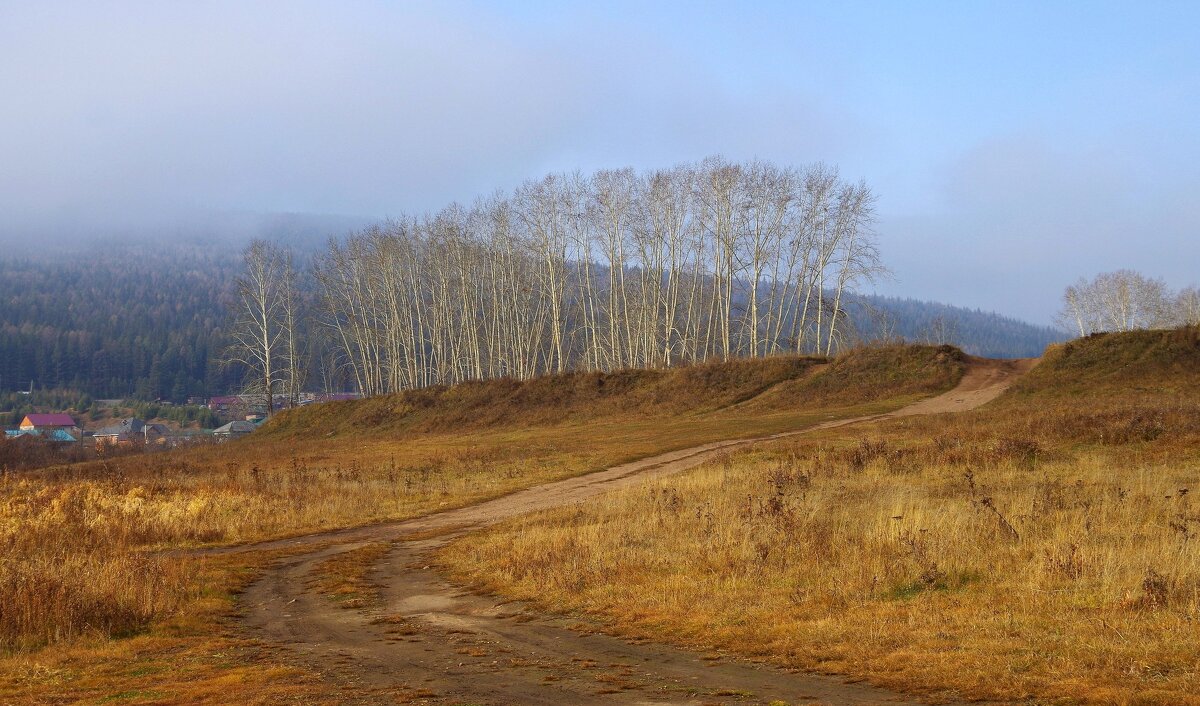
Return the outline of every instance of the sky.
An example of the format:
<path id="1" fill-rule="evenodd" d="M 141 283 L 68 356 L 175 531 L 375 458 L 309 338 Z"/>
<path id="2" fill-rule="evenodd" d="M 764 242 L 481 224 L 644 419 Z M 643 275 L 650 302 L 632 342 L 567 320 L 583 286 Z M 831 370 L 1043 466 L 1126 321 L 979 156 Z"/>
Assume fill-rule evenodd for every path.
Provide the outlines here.
<path id="1" fill-rule="evenodd" d="M 380 218 L 468 201 L 550 171 L 664 167 L 713 155 L 797 165 L 826 161 L 877 192 L 879 245 L 894 276 L 874 286 L 881 293 L 937 300 L 1049 323 L 1067 283 L 1126 266 L 1182 287 L 1200 281 L 1200 43 L 1199 2 L 639 2 L 578 3 L 330 2 L 0 2 L 0 237 L 109 234 L 208 219 L 212 214 L 299 212 Z"/>

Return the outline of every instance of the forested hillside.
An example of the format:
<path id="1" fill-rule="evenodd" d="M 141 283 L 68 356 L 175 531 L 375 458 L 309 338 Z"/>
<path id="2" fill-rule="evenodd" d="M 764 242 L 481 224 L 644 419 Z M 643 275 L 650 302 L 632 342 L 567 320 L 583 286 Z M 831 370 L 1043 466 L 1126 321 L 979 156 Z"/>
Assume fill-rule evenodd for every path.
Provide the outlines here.
<path id="1" fill-rule="evenodd" d="M 225 314 L 221 299 L 228 296 L 230 283 L 237 267 L 237 253 L 177 245 L 105 245 L 74 252 L 48 252 L 0 262 L 0 391 L 61 388 L 77 389 L 98 398 L 125 397 L 180 399 L 227 390 L 236 383 L 239 371 L 223 371 L 214 362 L 214 354 L 222 348 Z"/>
<path id="2" fill-rule="evenodd" d="M 188 397 L 224 394 L 241 388 L 243 370 L 220 366 L 220 353 L 225 349 L 234 281 L 242 269 L 240 242 L 222 242 L 205 246 L 167 242 L 130 244 L 102 243 L 72 248 L 52 247 L 38 252 L 0 258 L 0 393 L 34 389 L 63 389 L 94 398 L 162 399 L 180 402 Z M 850 329 L 863 338 L 901 338 L 920 342 L 953 343 L 974 354 L 998 357 L 1038 356 L 1047 343 L 1064 338 L 1061 332 L 989 313 L 921 301 L 867 296 L 859 298 L 865 306 L 849 306 Z M 331 359 L 320 328 L 304 331 L 309 371 L 307 387 L 313 390 L 348 390 L 354 387 L 335 359 Z M 306 278 L 301 282 L 305 298 L 315 297 L 315 283 Z M 304 267 L 310 250 L 297 247 L 298 262 Z M 309 236 L 305 246 L 317 241 Z"/>
<path id="3" fill-rule="evenodd" d="M 1071 338 L 1067 332 L 1048 326 L 1039 326 L 991 312 L 920 300 L 867 295 L 859 298 L 869 311 L 877 312 L 877 316 L 861 315 L 858 324 L 865 336 L 879 335 L 886 331 L 904 340 L 929 343 L 948 343 L 958 346 L 968 353 L 984 357 L 1005 358 L 1039 357 L 1049 344 Z"/>

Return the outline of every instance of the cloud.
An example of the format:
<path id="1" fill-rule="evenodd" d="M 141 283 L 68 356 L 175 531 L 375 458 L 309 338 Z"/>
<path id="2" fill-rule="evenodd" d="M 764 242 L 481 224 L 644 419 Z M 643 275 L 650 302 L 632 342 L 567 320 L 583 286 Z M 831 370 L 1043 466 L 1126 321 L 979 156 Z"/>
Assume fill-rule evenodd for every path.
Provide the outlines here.
<path id="1" fill-rule="evenodd" d="M 494 13 L 433 5 L 367 5 L 122 3 L 77 5 L 65 12 L 36 7 L 18 9 L 0 32 L 6 54 L 0 85 L 16 104 L 0 114 L 0 152 L 7 167 L 0 176 L 0 205 L 10 222 L 117 223 L 210 209 L 335 212 L 375 215 L 436 208 L 453 199 L 469 199 L 551 169 L 663 164 L 719 152 L 777 157 L 780 143 L 796 154 L 837 143 L 841 124 L 796 92 L 780 91 L 769 101 L 749 105 L 686 56 L 672 53 L 649 34 L 613 26 L 547 34 Z"/>
<path id="2" fill-rule="evenodd" d="M 729 8 L 632 3 L 619 7 L 353 2 L 144 2 L 0 3 L 0 97 L 0 236 L 72 232 L 84 236 L 227 221 L 211 213 L 318 212 L 379 218 L 473 199 L 553 170 L 665 166 L 720 153 L 732 159 L 763 158 L 786 164 L 834 162 L 848 179 L 865 178 L 879 193 L 884 254 L 900 276 L 888 291 L 973 305 L 1047 321 L 1064 283 L 1105 270 L 1131 266 L 1179 285 L 1195 281 L 1190 263 L 1200 260 L 1196 111 L 1195 44 L 1185 21 L 1136 10 L 1089 13 L 1087 20 L 1126 40 L 1118 47 L 1078 34 L 1075 10 L 995 17 L 994 9 L 965 4 L 953 13 L 870 6 Z M 1022 25 L 1041 28 L 1031 35 L 1012 32 Z"/>
<path id="3" fill-rule="evenodd" d="M 978 144 L 942 169 L 943 212 L 885 221 L 885 260 L 892 263 L 906 292 L 996 310 L 1047 324 L 1059 304 L 1063 287 L 1081 277 L 1122 268 L 1137 269 L 1179 287 L 1197 283 L 1196 262 L 1200 262 L 1200 210 L 1187 195 L 1200 189 L 1196 172 L 1176 172 L 1166 180 L 1159 167 L 1169 158 L 1146 150 L 1134 134 L 1109 134 L 1100 145 L 1063 145 L 1027 133 L 989 139 Z"/>

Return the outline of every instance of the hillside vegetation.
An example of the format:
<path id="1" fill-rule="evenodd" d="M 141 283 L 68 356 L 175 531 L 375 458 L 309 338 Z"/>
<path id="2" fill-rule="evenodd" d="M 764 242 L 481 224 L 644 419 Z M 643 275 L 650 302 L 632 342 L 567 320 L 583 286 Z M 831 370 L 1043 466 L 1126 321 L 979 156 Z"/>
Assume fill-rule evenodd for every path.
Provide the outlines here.
<path id="1" fill-rule="evenodd" d="M 287 411 L 276 416 L 262 431 L 267 436 L 303 436 L 319 430 L 373 436 L 470 428 L 474 429 L 554 424 L 629 414 L 644 416 L 706 413 L 753 397 L 775 385 L 802 377 L 824 362 L 824 358 L 782 356 L 757 360 L 736 360 L 669 369 L 630 369 L 607 373 L 567 373 L 519 381 L 508 378 L 418 389 L 356 401 L 330 403 Z"/>
<path id="2" fill-rule="evenodd" d="M 665 369 L 629 369 L 606 373 L 569 373 L 524 380 L 501 379 L 419 389 L 361 400 L 317 405 L 282 412 L 260 431 L 264 439 L 303 438 L 316 433 L 349 434 L 370 438 L 466 430 L 522 428 L 620 420 L 700 416 L 744 404 L 757 412 L 797 412 L 820 407 L 837 407 L 940 392 L 954 386 L 963 374 L 965 357 L 950 346 L 895 345 L 882 347 L 854 349 L 833 359 L 811 356 L 778 356 L 755 360 L 739 359 Z"/>
<path id="3" fill-rule="evenodd" d="M 1124 397 L 1146 393 L 1162 396 L 1193 391 L 1200 383 L 1200 327 L 1191 326 L 1170 330 L 1156 330 L 1093 334 L 1087 337 L 1051 346 L 1047 349 L 1040 364 L 1013 386 L 1005 399 L 1018 403 L 1034 397 L 1064 397 L 1082 395 Z"/>
<path id="4" fill-rule="evenodd" d="M 674 478 L 652 482 L 579 507 L 528 516 L 451 544 L 441 558 L 460 580 L 553 610 L 587 614 L 605 622 L 616 632 L 775 661 L 780 665 L 846 674 L 903 690 L 942 697 L 1049 703 L 1200 704 L 1195 638 L 1200 612 L 1200 521 L 1195 470 L 1200 462 L 1200 332 L 1189 329 L 1095 336 L 1055 347 L 1024 381 L 981 410 L 947 417 L 907 418 L 756 445 Z"/>
<path id="5" fill-rule="evenodd" d="M 754 409 L 771 410 L 785 409 L 812 404 L 849 404 L 916 394 L 931 394 L 951 388 L 961 379 L 967 358 L 962 351 L 951 346 L 887 346 L 887 347 L 853 349 L 813 375 L 784 381 L 750 402 L 749 406 Z"/>

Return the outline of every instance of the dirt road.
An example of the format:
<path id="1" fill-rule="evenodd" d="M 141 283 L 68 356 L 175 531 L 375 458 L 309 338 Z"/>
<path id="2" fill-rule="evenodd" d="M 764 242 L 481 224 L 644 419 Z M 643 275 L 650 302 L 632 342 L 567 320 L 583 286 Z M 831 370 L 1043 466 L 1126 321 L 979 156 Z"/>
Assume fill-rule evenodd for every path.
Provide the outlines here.
<path id="1" fill-rule="evenodd" d="M 915 703 L 900 695 L 831 677 L 789 672 L 762 665 L 695 654 L 655 644 L 638 644 L 594 633 L 577 621 L 536 615 L 523 606 L 473 594 L 451 584 L 430 568 L 424 556 L 457 535 L 524 513 L 571 504 L 614 489 L 695 467 L 721 450 L 822 429 L 892 417 L 962 411 L 989 402 L 1032 365 L 1032 361 L 972 360 L 963 381 L 952 391 L 888 414 L 840 420 L 758 439 L 717 442 L 656 456 L 575 478 L 538 486 L 484 503 L 398 523 L 325 533 L 256 545 L 251 548 L 292 548 L 300 551 L 270 568 L 241 598 L 246 624 L 252 634 L 287 651 L 286 659 L 314 668 L 344 687 L 347 701 L 368 703 L 509 704 L 671 704 L 770 703 L 886 704 Z M 331 557 L 383 540 L 395 542 L 370 576 L 382 589 L 382 604 L 366 610 L 342 608 L 310 587 L 314 566 Z"/>

